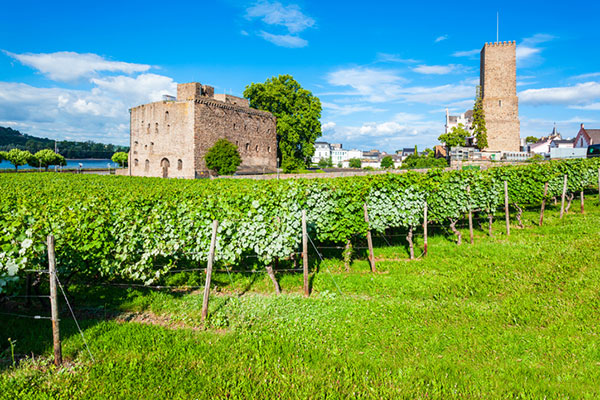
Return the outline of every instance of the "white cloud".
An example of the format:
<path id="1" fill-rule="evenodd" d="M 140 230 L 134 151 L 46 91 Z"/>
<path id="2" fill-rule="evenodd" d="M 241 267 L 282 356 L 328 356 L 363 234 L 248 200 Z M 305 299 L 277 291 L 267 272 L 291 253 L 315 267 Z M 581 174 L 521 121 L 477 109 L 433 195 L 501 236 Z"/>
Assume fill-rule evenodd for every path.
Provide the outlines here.
<path id="1" fill-rule="evenodd" d="M 377 53 L 377 61 L 380 62 L 386 62 L 403 63 L 408 64 L 420 62 L 417 60 L 408 58 L 404 58 L 400 56 L 395 54 L 383 53 Z"/>
<path id="2" fill-rule="evenodd" d="M 587 82 L 571 86 L 547 88 L 535 89 L 529 89 L 519 93 L 520 102 L 525 104 L 540 105 L 586 105 L 596 100 L 600 99 L 600 83 L 596 82 Z"/>
<path id="3" fill-rule="evenodd" d="M 308 41 L 297 36 L 289 35 L 279 35 L 273 34 L 263 31 L 258 34 L 266 40 L 278 46 L 292 48 L 299 48 L 304 47 L 308 45 Z"/>
<path id="4" fill-rule="evenodd" d="M 141 74 L 134 78 L 127 76 L 113 76 L 102 78 L 95 78 L 90 81 L 95 84 L 98 88 L 93 90 L 93 94 L 114 96 L 121 99 L 127 104 L 128 108 L 143 103 L 161 100 L 163 94 L 175 95 L 177 90 L 177 84 L 170 77 L 154 74 Z"/>
<path id="5" fill-rule="evenodd" d="M 367 105 L 353 104 L 349 104 L 341 105 L 333 103 L 325 102 L 321 102 L 324 109 L 330 110 L 332 114 L 344 116 L 360 112 L 382 112 L 386 111 L 385 109 L 377 108 Z"/>
<path id="6" fill-rule="evenodd" d="M 577 80 L 582 79 L 588 79 L 593 78 L 600 77 L 600 72 L 595 72 L 593 73 L 588 73 L 575 76 L 574 75 L 571 79 Z"/>
<path id="7" fill-rule="evenodd" d="M 457 71 L 461 67 L 453 64 L 447 65 L 420 65 L 411 69 L 414 71 L 423 74 L 427 74 L 442 75 Z"/>
<path id="8" fill-rule="evenodd" d="M 600 111 L 600 102 L 596 102 L 587 105 L 581 106 L 571 106 L 570 108 L 585 110 Z"/>
<path id="9" fill-rule="evenodd" d="M 278 2 L 261 1 L 250 7 L 246 11 L 246 19 L 260 18 L 265 23 L 269 25 L 277 25 L 286 27 L 290 33 L 298 33 L 315 25 L 315 20 L 301 12 L 299 5 L 290 5 L 286 7 Z"/>
<path id="10" fill-rule="evenodd" d="M 150 69 L 151 65 L 129 63 L 125 62 L 108 60 L 96 54 L 88 53 L 83 54 L 79 53 L 66 51 L 51 53 L 29 53 L 17 54 L 6 51 L 3 52 L 25 65 L 32 67 L 49 78 L 56 81 L 70 81 L 85 77 L 95 76 L 98 72 L 122 72 L 128 74 L 139 72 L 144 72 Z"/>
<path id="11" fill-rule="evenodd" d="M 323 132 L 328 131 L 332 131 L 336 127 L 336 123 L 334 122 L 326 122 L 328 123 L 324 123 L 321 125 L 321 129 Z"/>
<path id="12" fill-rule="evenodd" d="M 516 52 L 517 67 L 530 67 L 539 64 L 542 60 L 540 55 L 543 49 L 540 45 L 554 39 L 554 36 L 546 34 L 537 34 L 533 36 L 523 39 L 520 44 L 517 45 Z"/>
<path id="13" fill-rule="evenodd" d="M 368 102 L 384 102 L 397 100 L 429 104 L 445 104 L 451 101 L 463 100 L 474 96 L 475 87 L 462 83 L 428 87 L 407 87 L 403 85 L 408 81 L 399 75 L 397 71 L 362 67 L 342 69 L 331 73 L 326 78 L 332 86 L 350 86 L 354 91 L 334 93 L 338 95 L 357 96 Z"/>
<path id="14" fill-rule="evenodd" d="M 435 43 L 437 43 L 445 40 L 448 39 L 448 35 L 444 35 L 440 36 L 435 39 Z"/>
<path id="15" fill-rule="evenodd" d="M 472 57 L 480 53 L 481 50 L 479 49 L 472 49 L 474 50 L 462 51 L 457 51 L 452 54 L 452 56 L 457 57 Z"/>

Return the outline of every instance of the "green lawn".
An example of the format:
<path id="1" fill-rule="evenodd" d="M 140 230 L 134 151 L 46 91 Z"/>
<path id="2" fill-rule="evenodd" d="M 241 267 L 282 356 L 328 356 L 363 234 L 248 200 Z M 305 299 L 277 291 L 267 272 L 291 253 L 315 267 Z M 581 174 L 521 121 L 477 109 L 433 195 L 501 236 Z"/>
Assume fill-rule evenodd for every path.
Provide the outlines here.
<path id="1" fill-rule="evenodd" d="M 216 274 L 208 324 L 200 324 L 201 292 L 171 292 L 96 286 L 72 286 L 70 292 L 95 361 L 91 360 L 68 312 L 62 313 L 63 349 L 68 365 L 58 371 L 51 366 L 51 322 L 0 315 L 0 398 L 357 398 L 599 398 L 600 394 L 600 210 L 597 197 L 589 196 L 584 215 L 575 210 L 559 221 L 557 207 L 549 206 L 543 227 L 536 227 L 538 215 L 536 211 L 525 212 L 525 229 L 513 228 L 508 239 L 502 232 L 504 221 L 499 217 L 494 227 L 495 237 L 487 238 L 487 228 L 476 230 L 475 245 L 468 245 L 468 232 L 463 230 L 463 246 L 454 245 L 451 237 L 438 234 L 430 238 L 430 254 L 425 258 L 411 262 L 398 260 L 408 257 L 401 237 L 388 238 L 398 247 L 380 246 L 375 251 L 377 258 L 395 260 L 378 262 L 379 274 L 370 274 L 363 250 L 347 274 L 336 250 L 326 253 L 324 262 L 316 263 L 317 254 L 311 253 L 312 266 L 319 269 L 312 277 L 313 294 L 308 300 L 301 296 L 302 274 L 278 273 L 283 295 L 274 296 L 270 279 L 264 274 Z M 30 355 L 12 368 L 8 338 L 16 339 L 15 351 L 19 356 Z M 172 276 L 171 283 L 201 283 L 203 275 Z"/>

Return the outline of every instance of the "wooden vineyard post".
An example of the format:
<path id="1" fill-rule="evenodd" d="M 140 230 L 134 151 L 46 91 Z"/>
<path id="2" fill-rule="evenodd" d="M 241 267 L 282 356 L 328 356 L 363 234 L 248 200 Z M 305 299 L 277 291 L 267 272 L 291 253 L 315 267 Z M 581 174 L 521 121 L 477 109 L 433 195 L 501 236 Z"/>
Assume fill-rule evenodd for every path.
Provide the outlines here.
<path id="1" fill-rule="evenodd" d="M 427 202 L 425 202 L 424 211 L 424 220 L 423 224 L 424 234 L 424 251 L 423 255 L 426 256 L 428 251 L 428 207 Z"/>
<path id="2" fill-rule="evenodd" d="M 567 188 L 567 175 L 564 175 L 563 189 L 562 194 L 561 200 L 561 204 L 560 219 L 562 219 L 564 214 L 565 208 L 565 200 Z"/>
<path id="3" fill-rule="evenodd" d="M 508 185 L 507 181 L 504 181 L 504 185 L 505 205 L 505 212 L 506 228 L 506 232 L 507 236 L 510 236 L 510 217 L 509 212 L 508 191 Z"/>
<path id="4" fill-rule="evenodd" d="M 51 306 L 51 316 L 53 336 L 54 360 L 54 364 L 58 366 L 62 365 L 62 355 L 59 326 L 58 305 L 56 281 L 56 270 L 55 247 L 55 240 L 53 235 L 48 235 L 47 240 L 48 261 L 49 267 L 50 300 Z"/>
<path id="5" fill-rule="evenodd" d="M 470 184 L 467 188 L 467 194 L 469 198 L 468 207 L 468 218 L 469 226 L 470 240 L 470 244 L 474 244 L 473 224 L 470 197 Z"/>
<path id="6" fill-rule="evenodd" d="M 211 240 L 207 263 L 206 278 L 203 297 L 202 313 L 201 316 L 203 322 L 206 318 L 208 313 L 208 308 L 210 288 L 214 257 L 216 241 L 217 231 L 219 224 L 217 220 L 213 220 Z"/>
<path id="7" fill-rule="evenodd" d="M 546 182 L 544 186 L 544 193 L 541 206 L 540 217 L 539 222 L 539 226 L 542 226 L 543 224 L 544 213 L 546 201 L 546 198 L 548 190 L 548 182 Z"/>
<path id="8" fill-rule="evenodd" d="M 581 209 L 580 210 L 583 215 L 584 211 L 584 191 L 583 188 L 580 192 Z"/>
<path id="9" fill-rule="evenodd" d="M 304 296 L 309 298 L 310 293 L 309 293 L 308 260 L 308 238 L 307 229 L 306 214 L 306 210 L 302 210 L 302 238 L 303 248 L 302 252 L 303 264 L 303 277 L 304 281 L 303 282 Z"/>
<path id="10" fill-rule="evenodd" d="M 369 258 L 371 269 L 371 270 L 374 274 L 376 271 L 375 259 L 373 250 L 373 246 L 371 233 L 368 224 L 369 226 L 369 218 L 368 214 L 367 205 L 368 204 L 364 203 L 364 217 L 365 221 L 367 224 L 367 241 L 369 254 Z"/>
<path id="11" fill-rule="evenodd" d="M 600 167 L 598 170 L 598 191 L 599 203 L 600 201 Z"/>

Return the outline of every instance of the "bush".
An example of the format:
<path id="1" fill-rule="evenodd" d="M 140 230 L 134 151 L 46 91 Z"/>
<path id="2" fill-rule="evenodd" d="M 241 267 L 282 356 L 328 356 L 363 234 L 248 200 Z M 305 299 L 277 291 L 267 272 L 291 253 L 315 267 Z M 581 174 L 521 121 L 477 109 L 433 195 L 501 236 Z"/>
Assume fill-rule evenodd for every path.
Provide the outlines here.
<path id="1" fill-rule="evenodd" d="M 319 168 L 324 168 L 331 167 L 333 166 L 331 158 L 323 158 L 319 160 L 318 164 Z"/>
<path id="2" fill-rule="evenodd" d="M 362 164 L 360 159 L 356 158 L 353 158 L 349 160 L 349 167 L 352 168 L 361 168 L 361 166 Z"/>
<path id="3" fill-rule="evenodd" d="M 393 168 L 394 166 L 394 162 L 391 156 L 385 156 L 381 161 L 380 165 L 382 169 L 383 168 Z"/>
<path id="4" fill-rule="evenodd" d="M 204 158 L 208 169 L 215 171 L 218 175 L 232 175 L 241 163 L 241 158 L 238 151 L 237 146 L 225 139 L 219 139 L 207 152 Z"/>

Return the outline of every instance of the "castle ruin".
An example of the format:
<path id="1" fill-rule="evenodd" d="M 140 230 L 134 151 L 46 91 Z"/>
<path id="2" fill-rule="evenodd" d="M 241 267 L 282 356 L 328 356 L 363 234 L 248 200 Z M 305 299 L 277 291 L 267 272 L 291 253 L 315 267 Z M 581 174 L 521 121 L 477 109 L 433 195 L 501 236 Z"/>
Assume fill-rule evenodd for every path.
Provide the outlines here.
<path id="1" fill-rule="evenodd" d="M 486 43 L 481 51 L 480 66 L 480 80 L 482 101 L 487 130 L 488 151 L 520 152 L 520 124 L 518 114 L 518 99 L 516 89 L 516 42 L 510 41 L 508 42 Z"/>
<path id="2" fill-rule="evenodd" d="M 247 99 L 224 94 L 215 94 L 213 87 L 194 82 L 177 85 L 177 98 L 166 96 L 164 100 L 138 106 L 130 109 L 130 136 L 129 175 L 151 177 L 194 178 L 207 177 L 209 173 L 204 160 L 204 154 L 221 138 L 227 139 L 238 147 L 242 162 L 238 170 L 257 173 L 274 172 L 277 167 L 276 119 L 271 113 L 250 108 Z"/>

